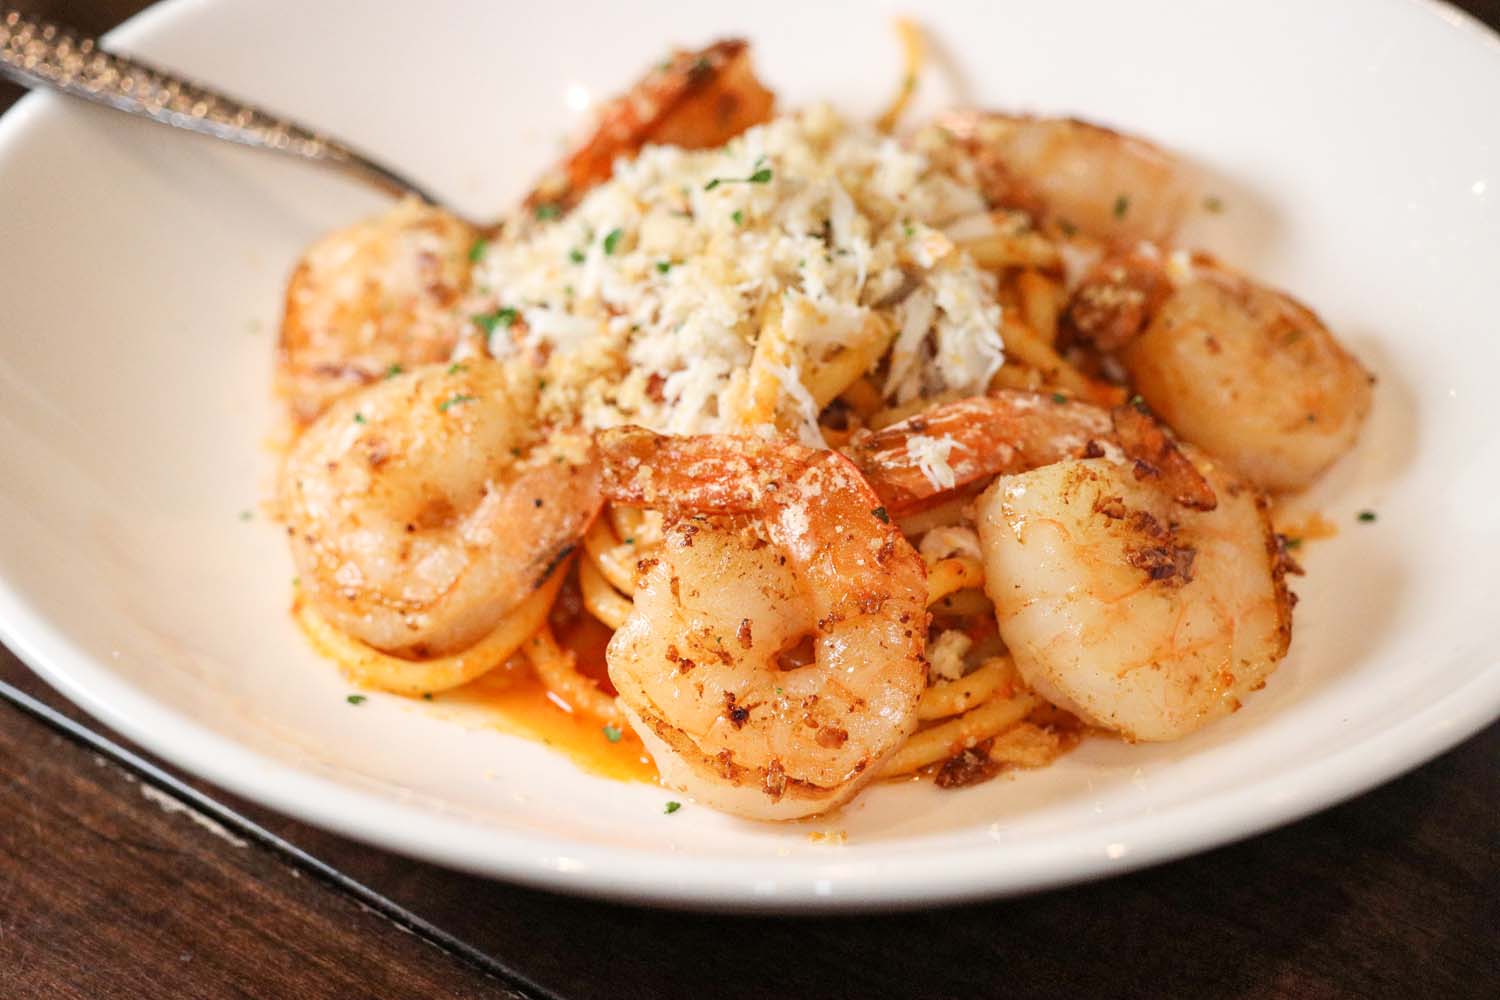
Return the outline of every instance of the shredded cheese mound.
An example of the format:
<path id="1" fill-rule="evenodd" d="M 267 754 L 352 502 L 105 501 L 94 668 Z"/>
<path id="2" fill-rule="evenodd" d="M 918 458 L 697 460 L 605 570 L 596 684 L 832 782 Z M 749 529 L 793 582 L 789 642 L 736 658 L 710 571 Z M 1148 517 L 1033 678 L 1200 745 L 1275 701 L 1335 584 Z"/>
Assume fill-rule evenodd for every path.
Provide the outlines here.
<path id="1" fill-rule="evenodd" d="M 648 146 L 562 220 L 522 220 L 512 233 L 491 243 L 474 270 L 474 314 L 513 309 L 517 322 L 496 326 L 488 347 L 497 358 L 522 353 L 539 363 L 540 416 L 545 423 L 593 429 L 632 422 L 666 433 L 752 432 L 790 434 L 823 448 L 817 413 L 853 380 L 867 374 L 892 406 L 941 392 L 982 393 L 1004 360 L 995 282 L 943 233 L 945 228 L 986 208 L 978 191 L 892 139 L 819 105 L 750 130 L 717 151 Z"/>

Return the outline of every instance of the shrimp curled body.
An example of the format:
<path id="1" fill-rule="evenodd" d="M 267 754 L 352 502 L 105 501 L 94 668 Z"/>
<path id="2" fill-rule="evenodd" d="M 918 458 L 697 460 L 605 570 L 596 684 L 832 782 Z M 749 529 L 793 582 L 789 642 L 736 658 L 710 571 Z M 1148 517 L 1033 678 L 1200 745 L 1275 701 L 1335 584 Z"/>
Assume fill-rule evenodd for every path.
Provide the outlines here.
<path id="1" fill-rule="evenodd" d="M 573 464 L 530 447 L 535 379 L 499 362 L 474 358 L 461 365 L 430 365 L 366 388 L 336 402 L 298 439 L 283 468 L 281 499 L 303 595 L 323 617 L 350 636 L 387 653 L 417 659 L 460 651 L 489 633 L 553 573 L 600 506 L 592 463 Z"/>
<path id="2" fill-rule="evenodd" d="M 852 463 L 836 453 L 736 437 L 662 437 L 637 428 L 622 428 L 599 435 L 604 494 L 612 503 L 654 508 L 666 515 L 665 541 L 654 559 L 643 560 L 633 611 L 608 645 L 608 667 L 624 712 L 655 758 L 664 781 L 715 808 L 754 819 L 791 819 L 827 810 L 851 797 L 916 728 L 916 705 L 925 685 L 926 588 L 923 564 Z"/>
<path id="3" fill-rule="evenodd" d="M 1175 740 L 1238 708 L 1243 696 L 1262 685 L 1286 652 L 1291 633 L 1291 599 L 1284 585 L 1285 566 L 1260 493 L 1201 458 L 1200 464 L 1220 501 L 1212 511 L 1192 510 L 1172 501 L 1151 480 L 1138 480 L 1128 464 L 1101 459 L 1068 459 L 1025 473 L 1000 476 L 978 500 L 978 525 L 986 571 L 985 589 L 994 602 L 1000 631 L 1026 684 L 1055 704 L 1134 740 Z"/>

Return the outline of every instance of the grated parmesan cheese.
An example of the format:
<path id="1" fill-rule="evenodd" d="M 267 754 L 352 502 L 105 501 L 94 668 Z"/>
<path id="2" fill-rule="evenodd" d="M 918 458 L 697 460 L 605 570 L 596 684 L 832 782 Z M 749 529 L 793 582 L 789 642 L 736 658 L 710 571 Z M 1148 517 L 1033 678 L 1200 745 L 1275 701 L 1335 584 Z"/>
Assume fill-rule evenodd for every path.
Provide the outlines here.
<path id="1" fill-rule="evenodd" d="M 966 666 L 965 659 L 974 641 L 963 632 L 958 630 L 944 630 L 927 646 L 927 655 L 929 663 L 929 675 L 932 679 L 957 680 L 964 676 Z"/>
<path id="2" fill-rule="evenodd" d="M 939 438 L 918 434 L 907 439 L 907 454 L 910 461 L 917 466 L 936 489 L 945 490 L 953 488 L 956 482 L 956 476 L 950 464 L 950 458 L 954 449 L 961 446 L 949 434 Z"/>
<path id="3" fill-rule="evenodd" d="M 981 560 L 982 553 L 978 536 L 973 528 L 957 525 L 945 525 L 931 529 L 921 537 L 917 550 L 929 564 L 959 555 Z"/>
<path id="4" fill-rule="evenodd" d="M 514 232 L 492 243 L 474 270 L 472 314 L 513 308 L 522 322 L 494 329 L 489 347 L 493 356 L 525 355 L 540 366 L 540 408 L 543 421 L 592 429 L 631 422 L 669 433 L 765 432 L 768 427 L 824 447 L 816 416 L 828 399 L 824 368 L 852 356 L 880 379 L 887 402 L 896 405 L 939 392 L 982 393 L 1004 359 L 995 282 L 944 234 L 945 228 L 986 208 L 977 190 L 901 144 L 819 105 L 750 130 L 720 149 L 701 151 L 649 146 L 558 221 L 519 220 Z M 778 323 L 776 350 L 756 350 L 770 322 Z M 940 476 L 948 454 L 939 442 L 929 465 Z"/>

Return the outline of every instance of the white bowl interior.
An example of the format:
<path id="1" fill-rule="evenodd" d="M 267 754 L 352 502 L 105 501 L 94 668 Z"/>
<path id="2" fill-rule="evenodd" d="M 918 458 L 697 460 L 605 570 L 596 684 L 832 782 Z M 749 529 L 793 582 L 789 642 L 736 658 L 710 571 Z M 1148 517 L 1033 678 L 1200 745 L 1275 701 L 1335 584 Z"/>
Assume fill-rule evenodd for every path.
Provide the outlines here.
<path id="1" fill-rule="evenodd" d="M 1500 479 L 1500 445 L 1491 429 L 1495 275 L 1500 267 L 1500 123 L 1475 95 L 1500 93 L 1500 44 L 1446 9 L 1411 3 L 1259 4 L 1150 4 L 943 4 L 921 11 L 940 58 L 922 96 L 924 110 L 960 101 L 1074 113 L 1149 135 L 1207 168 L 1228 210 L 1195 220 L 1193 241 L 1308 300 L 1381 377 L 1375 410 L 1360 446 L 1301 507 L 1323 511 L 1341 531 L 1307 550 L 1292 656 L 1240 713 L 1179 744 L 1133 747 L 1094 739 L 1053 767 L 953 793 L 914 783 L 875 787 L 837 817 L 771 828 L 691 808 L 665 817 L 663 790 L 591 778 L 551 751 L 450 711 L 379 696 L 353 709 L 343 680 L 306 647 L 287 614 L 291 568 L 279 529 L 256 510 L 274 475 L 269 378 L 282 283 L 299 250 L 320 233 L 380 208 L 379 198 L 300 165 L 169 133 L 52 97 L 30 97 L 0 125 L 0 625 L 9 643 L 84 707 L 175 762 L 302 817 L 426 858 L 561 888 L 730 906 L 917 902 L 1015 890 L 1139 864 L 1233 837 L 1328 803 L 1421 761 L 1493 717 L 1500 702 L 1495 561 L 1500 525 L 1488 502 Z M 379 18 L 355 1 L 182 0 L 157 7 L 116 35 L 119 46 L 326 128 L 423 179 L 476 215 L 491 214 L 523 190 L 576 120 L 569 93 L 610 94 L 669 44 L 743 32 L 755 41 L 759 73 L 791 105 L 824 97 L 857 114 L 876 110 L 897 82 L 897 50 L 884 13 L 862 4 L 591 4 L 517 12 L 498 4 L 387 2 Z M 845 844 L 813 843 L 811 831 L 844 831 Z"/>

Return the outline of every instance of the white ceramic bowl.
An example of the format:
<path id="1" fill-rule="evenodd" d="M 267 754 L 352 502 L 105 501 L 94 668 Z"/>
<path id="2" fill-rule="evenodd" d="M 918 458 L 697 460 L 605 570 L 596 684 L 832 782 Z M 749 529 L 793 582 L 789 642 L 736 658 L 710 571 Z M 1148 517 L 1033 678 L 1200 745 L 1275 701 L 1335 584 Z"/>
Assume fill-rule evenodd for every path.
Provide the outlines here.
<path id="1" fill-rule="evenodd" d="M 1120 871 L 1241 837 L 1353 795 L 1432 756 L 1493 719 L 1500 704 L 1500 516 L 1500 448 L 1494 428 L 1500 223 L 1500 40 L 1449 8 L 1411 2 L 922 4 L 944 67 L 925 89 L 925 107 L 958 101 L 1076 113 L 1150 135 L 1208 168 L 1227 211 L 1200 219 L 1193 240 L 1313 303 L 1380 376 L 1376 407 L 1360 446 L 1305 505 L 1329 515 L 1340 535 L 1308 550 L 1292 656 L 1240 713 L 1181 743 L 1153 746 L 1091 741 L 1054 767 L 954 793 L 914 784 L 875 787 L 834 820 L 788 826 L 752 825 L 693 806 L 665 816 L 661 789 L 591 779 L 545 748 L 384 696 L 351 708 L 342 679 L 307 649 L 286 614 L 291 568 L 279 530 L 253 510 L 272 476 L 268 379 L 282 283 L 298 251 L 319 233 L 379 208 L 378 198 L 310 169 L 143 125 L 46 95 L 27 98 L 0 126 L 0 631 L 12 648 L 85 709 L 172 762 L 278 810 L 417 857 L 540 886 L 641 900 L 739 909 L 897 906 L 1007 893 Z M 440 3 L 273 0 L 179 0 L 154 8 L 112 36 L 114 44 L 327 128 L 429 181 L 478 216 L 492 213 L 524 189 L 577 117 L 568 96 L 608 94 L 671 43 L 742 31 L 755 41 L 760 72 L 789 104 L 820 97 L 869 113 L 895 86 L 898 53 L 883 10 L 861 3 L 558 4 L 524 11 L 482 0 Z M 844 830 L 847 843 L 812 843 L 810 831 Z"/>

